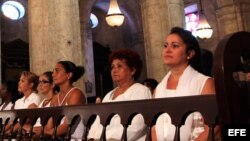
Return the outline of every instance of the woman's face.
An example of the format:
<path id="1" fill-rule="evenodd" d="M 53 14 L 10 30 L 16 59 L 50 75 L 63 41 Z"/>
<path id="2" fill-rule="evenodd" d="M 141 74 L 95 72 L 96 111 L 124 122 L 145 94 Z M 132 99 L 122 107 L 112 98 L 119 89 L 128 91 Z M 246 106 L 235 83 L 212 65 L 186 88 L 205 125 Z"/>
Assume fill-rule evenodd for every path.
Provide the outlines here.
<path id="1" fill-rule="evenodd" d="M 47 75 L 43 75 L 39 76 L 38 91 L 40 93 L 45 95 L 49 93 L 49 91 L 53 89 L 53 85 L 48 79 L 46 76 Z"/>
<path id="2" fill-rule="evenodd" d="M 170 67 L 178 66 L 184 64 L 188 64 L 188 57 L 186 51 L 186 45 L 180 37 L 176 34 L 171 34 L 167 36 L 164 46 L 163 53 L 162 51 L 163 56 L 163 60 L 164 64 L 168 65 Z"/>
<path id="3" fill-rule="evenodd" d="M 29 83 L 28 78 L 23 75 L 22 74 L 19 80 L 18 86 L 18 90 L 19 92 L 24 93 L 28 90 L 31 90 L 32 88 L 32 83 Z"/>
<path id="4" fill-rule="evenodd" d="M 125 60 L 123 59 L 115 59 L 112 61 L 111 68 L 111 72 L 112 80 L 117 83 L 121 83 L 126 82 L 131 79 L 132 79 L 134 72 L 132 69 L 128 67 Z"/>
<path id="5" fill-rule="evenodd" d="M 54 84 L 59 86 L 60 85 L 68 81 L 69 81 L 70 77 L 70 74 L 72 73 L 67 73 L 63 67 L 62 64 L 58 63 L 54 66 L 56 67 L 54 68 L 52 76 L 53 76 L 53 82 Z"/>
<path id="6" fill-rule="evenodd" d="M 7 87 L 4 85 L 0 85 L 0 97 L 5 98 L 7 95 Z"/>

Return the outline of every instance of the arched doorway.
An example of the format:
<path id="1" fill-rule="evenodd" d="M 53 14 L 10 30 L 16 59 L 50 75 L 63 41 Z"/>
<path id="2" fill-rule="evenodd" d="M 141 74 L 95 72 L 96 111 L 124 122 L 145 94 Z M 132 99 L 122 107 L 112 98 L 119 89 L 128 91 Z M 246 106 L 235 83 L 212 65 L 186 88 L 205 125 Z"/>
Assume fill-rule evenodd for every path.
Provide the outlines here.
<path id="1" fill-rule="evenodd" d="M 93 42 L 94 61 L 95 75 L 96 91 L 96 95 L 97 97 L 101 97 L 103 98 L 109 91 L 113 89 L 113 84 L 112 79 L 110 73 L 110 69 L 108 59 L 109 55 L 111 52 L 109 48 L 110 47 L 105 47 L 96 42 Z"/>
<path id="2" fill-rule="evenodd" d="M 6 44 L 2 42 L 1 48 L 2 58 L 1 56 L 1 61 L 2 67 L 1 65 L 2 71 L 2 81 L 17 81 L 18 83 L 19 78 L 19 74 L 24 70 L 29 70 L 29 48 L 28 43 L 27 43 L 20 39 L 16 39 L 7 43 Z"/>

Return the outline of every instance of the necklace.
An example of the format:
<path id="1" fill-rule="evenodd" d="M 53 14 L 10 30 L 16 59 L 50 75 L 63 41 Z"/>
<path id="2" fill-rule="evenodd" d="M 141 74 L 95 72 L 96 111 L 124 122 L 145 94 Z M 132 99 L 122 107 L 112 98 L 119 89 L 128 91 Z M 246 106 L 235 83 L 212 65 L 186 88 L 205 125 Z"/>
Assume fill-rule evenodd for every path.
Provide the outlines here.
<path id="1" fill-rule="evenodd" d="M 69 94 L 75 87 L 72 87 L 66 94 L 63 98 L 63 99 L 60 103 L 59 96 L 61 92 L 58 94 L 58 106 L 62 106 L 62 105 L 66 99 L 66 98 Z"/>
<path id="2" fill-rule="evenodd" d="M 46 98 L 43 102 L 42 107 L 44 107 L 49 104 L 50 101 L 52 100 L 53 96 L 51 98 L 47 99 Z"/>

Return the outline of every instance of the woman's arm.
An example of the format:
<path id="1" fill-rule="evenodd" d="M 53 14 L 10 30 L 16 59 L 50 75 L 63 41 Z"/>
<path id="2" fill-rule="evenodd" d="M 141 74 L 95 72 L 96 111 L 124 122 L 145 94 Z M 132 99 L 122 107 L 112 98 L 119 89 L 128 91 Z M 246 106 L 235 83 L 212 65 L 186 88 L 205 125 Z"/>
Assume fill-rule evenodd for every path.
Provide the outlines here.
<path id="1" fill-rule="evenodd" d="M 67 104 L 70 105 L 79 105 L 86 104 L 86 98 L 84 94 L 81 90 L 77 89 L 73 90 L 71 94 L 70 95 L 70 96 L 67 101 Z"/>
<path id="2" fill-rule="evenodd" d="M 156 131 L 155 126 L 156 125 L 152 126 L 151 131 L 151 140 L 153 141 L 157 141 L 156 135 Z"/>
<path id="3" fill-rule="evenodd" d="M 211 94 L 215 94 L 216 92 L 215 91 L 215 87 L 214 80 L 212 78 L 208 78 L 206 81 L 201 93 L 203 95 Z"/>

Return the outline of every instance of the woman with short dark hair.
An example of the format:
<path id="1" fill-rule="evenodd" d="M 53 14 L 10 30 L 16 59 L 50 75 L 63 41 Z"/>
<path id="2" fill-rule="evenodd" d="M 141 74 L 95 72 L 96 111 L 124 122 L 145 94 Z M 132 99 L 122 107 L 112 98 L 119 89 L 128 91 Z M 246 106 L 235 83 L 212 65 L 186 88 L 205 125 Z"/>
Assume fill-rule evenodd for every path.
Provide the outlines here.
<path id="1" fill-rule="evenodd" d="M 191 32 L 179 27 L 175 27 L 171 29 L 170 34 L 166 37 L 162 53 L 163 57 L 163 61 L 168 67 L 169 71 L 156 88 L 155 94 L 155 98 L 164 98 L 186 96 L 214 94 L 215 94 L 215 88 L 214 83 L 214 79 L 201 73 L 200 54 L 200 48 L 198 42 Z M 153 140 L 162 141 L 169 140 L 173 140 L 175 131 L 174 127 L 171 124 L 171 120 L 169 116 L 165 113 L 159 117 L 156 123 L 156 128 L 153 127 L 152 133 Z M 193 140 L 199 137 L 199 135 L 203 132 L 207 134 L 207 126 L 204 126 L 202 116 L 196 112 L 190 115 L 187 119 L 187 124 L 195 128 L 188 127 L 184 130 L 181 130 L 181 140 Z M 199 127 L 196 128 L 197 125 L 193 125 L 195 119 L 199 119 Z"/>
<path id="2" fill-rule="evenodd" d="M 102 101 L 103 103 L 110 102 L 129 101 L 134 100 L 147 99 L 151 99 L 151 94 L 149 89 L 145 86 L 141 84 L 136 82 L 136 80 L 139 76 L 141 72 L 142 66 L 142 62 L 139 55 L 135 52 L 129 49 L 120 49 L 113 52 L 110 56 L 109 61 L 111 65 L 111 76 L 113 81 L 117 86 L 111 91 L 106 95 Z M 145 140 L 146 134 L 146 126 L 143 119 L 142 115 L 138 113 L 133 119 L 131 125 L 127 129 L 127 137 L 128 141 Z M 106 127 L 106 140 L 121 140 L 123 131 L 123 125 L 119 124 L 120 118 L 118 115 L 114 115 L 114 116 L 111 120 L 110 125 Z M 98 116 L 94 123 L 93 123 L 89 132 L 88 139 L 100 140 L 101 134 L 103 127 L 100 123 L 100 119 Z"/>

